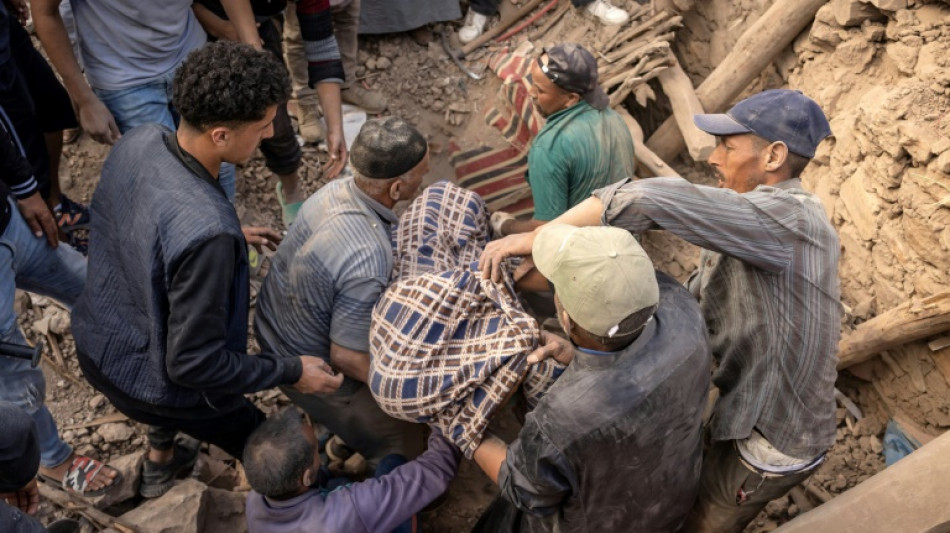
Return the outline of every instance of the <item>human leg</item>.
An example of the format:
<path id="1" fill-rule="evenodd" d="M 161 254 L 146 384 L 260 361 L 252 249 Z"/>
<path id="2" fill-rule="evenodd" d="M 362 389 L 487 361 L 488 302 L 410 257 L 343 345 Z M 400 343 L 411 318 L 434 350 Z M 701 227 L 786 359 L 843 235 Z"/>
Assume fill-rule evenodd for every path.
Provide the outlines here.
<path id="1" fill-rule="evenodd" d="M 489 18 L 498 13 L 498 0 L 472 0 L 463 26 L 459 29 L 459 38 L 462 43 L 466 44 L 478 38 L 484 31 Z"/>
<path id="2" fill-rule="evenodd" d="M 418 456 L 425 449 L 425 426 L 396 419 L 384 414 L 373 398 L 367 386 L 360 386 L 353 394 L 320 396 L 303 394 L 289 387 L 281 387 L 294 403 L 304 409 L 314 421 L 320 423 L 332 433 L 339 436 L 348 446 L 362 455 L 373 468 L 387 455 L 396 454 L 412 459 Z"/>
<path id="3" fill-rule="evenodd" d="M 605 25 L 620 25 L 625 23 L 629 19 L 629 15 L 626 10 L 617 7 L 613 5 L 607 0 L 572 0 L 573 7 L 578 8 L 584 7 L 588 13 L 597 18 Z"/>
<path id="4" fill-rule="evenodd" d="M 755 518 L 768 502 L 785 495 L 794 487 L 810 477 L 815 468 L 806 471 L 774 476 L 761 474 L 752 470 L 741 462 L 733 441 L 720 441 L 713 444 L 704 457 L 698 499 L 690 513 L 684 531 L 703 533 L 739 533 Z"/>
<path id="5" fill-rule="evenodd" d="M 383 95 L 377 91 L 372 91 L 365 88 L 355 79 L 358 55 L 358 33 L 360 13 L 360 0 L 352 0 L 340 10 L 333 11 L 333 24 L 334 34 L 339 47 L 345 75 L 345 80 L 341 87 L 341 97 L 342 101 L 359 107 L 372 114 L 382 113 L 387 107 L 388 103 Z"/>
<path id="6" fill-rule="evenodd" d="M 263 140 L 260 147 L 264 155 L 267 168 L 277 175 L 281 186 L 278 190 L 278 198 L 283 210 L 282 216 L 285 226 L 290 226 L 305 198 L 302 188 L 298 188 L 298 174 L 302 153 L 293 131 L 285 102 L 278 106 L 273 124 L 274 130 L 273 136 Z M 280 36 L 273 21 L 269 19 L 259 24 L 259 33 L 266 49 L 274 54 L 278 59 L 282 59 Z"/>
<path id="7" fill-rule="evenodd" d="M 306 55 L 296 11 L 296 5 L 290 2 L 284 12 L 283 39 L 283 45 L 285 62 L 291 75 L 294 96 L 297 102 L 297 113 L 299 132 L 306 142 L 313 144 L 322 141 L 325 137 L 325 131 L 319 117 L 317 99 L 315 90 L 309 87 Z"/>

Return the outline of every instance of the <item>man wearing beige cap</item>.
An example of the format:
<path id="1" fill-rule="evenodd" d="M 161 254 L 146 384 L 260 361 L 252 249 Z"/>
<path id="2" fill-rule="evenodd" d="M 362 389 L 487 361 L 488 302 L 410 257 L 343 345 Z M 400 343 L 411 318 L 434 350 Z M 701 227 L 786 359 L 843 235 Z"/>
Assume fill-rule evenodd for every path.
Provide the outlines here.
<path id="1" fill-rule="evenodd" d="M 558 319 L 570 342 L 552 336 L 528 360 L 551 356 L 569 366 L 527 418 L 517 440 L 508 445 L 494 437 L 486 437 L 473 456 L 477 463 L 500 486 L 501 494 L 475 527 L 477 531 L 672 531 L 680 529 L 698 492 L 702 450 L 701 417 L 708 389 L 710 353 L 699 307 L 687 290 L 667 275 L 655 272 L 650 259 L 629 232 L 616 228 L 546 225 L 535 238 L 531 255 L 539 271 L 554 285 Z"/>
<path id="2" fill-rule="evenodd" d="M 689 281 L 690 290 L 698 297 L 718 367 L 712 379 L 720 394 L 708 427 L 711 445 L 704 459 L 700 495 L 687 528 L 691 532 L 741 532 L 770 501 L 784 495 L 815 472 L 835 438 L 835 407 L 834 390 L 841 312 L 838 276 L 839 242 L 818 197 L 804 190 L 799 176 L 823 139 L 831 134 L 829 123 L 818 104 L 797 90 L 767 90 L 742 100 L 724 114 L 696 115 L 693 120 L 699 128 L 718 137 L 720 142 L 709 160 L 719 178 L 719 188 L 690 183 L 680 178 L 660 178 L 618 183 L 598 191 L 555 221 L 585 226 L 605 224 L 636 232 L 663 228 L 702 248 L 698 269 Z M 495 271 L 504 257 L 529 253 L 533 236 L 528 234 L 490 243 L 480 261 L 485 272 Z"/>

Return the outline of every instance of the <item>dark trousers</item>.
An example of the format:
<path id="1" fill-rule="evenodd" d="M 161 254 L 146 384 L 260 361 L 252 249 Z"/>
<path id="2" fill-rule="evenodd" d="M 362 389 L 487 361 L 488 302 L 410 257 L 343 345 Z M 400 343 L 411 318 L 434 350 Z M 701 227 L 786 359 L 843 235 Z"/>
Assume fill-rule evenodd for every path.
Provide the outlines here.
<path id="1" fill-rule="evenodd" d="M 278 105 L 277 112 L 274 119 L 274 133 L 272 137 L 263 140 L 260 145 L 261 150 L 265 158 L 265 165 L 272 173 L 280 175 L 289 174 L 298 170 L 301 164 L 302 152 L 295 135 L 287 110 L 287 102 Z M 274 54 L 281 63 L 283 63 L 282 42 L 281 32 L 273 18 L 259 19 L 259 34 L 262 40 L 264 48 Z"/>
<path id="2" fill-rule="evenodd" d="M 47 62 L 33 46 L 28 34 L 12 15 L 9 19 L 10 44 L 12 59 L 0 68 L 0 106 L 5 114 L 4 118 L 12 128 L 11 133 L 15 133 L 38 182 L 41 194 L 45 197 L 49 195 L 50 163 L 43 133 L 61 131 L 78 125 L 68 94 L 58 80 Z"/>
<path id="3" fill-rule="evenodd" d="M 495 15 L 498 11 L 498 4 L 500 0 L 471 0 L 469 4 L 471 9 L 477 13 L 488 16 Z M 594 0 L 571 0 L 573 6 L 577 8 L 585 6 Z"/>
<path id="4" fill-rule="evenodd" d="M 217 446 L 237 459 L 242 460 L 245 444 L 249 436 L 265 419 L 265 415 L 246 398 L 238 409 L 223 413 L 210 414 L 205 418 L 174 418 L 145 411 L 120 397 L 106 394 L 116 409 L 135 421 L 149 425 L 148 437 L 150 446 L 157 450 L 168 450 L 172 448 L 176 434 L 180 431 L 198 440 Z"/>
<path id="5" fill-rule="evenodd" d="M 817 467 L 805 471 L 776 476 L 765 476 L 752 470 L 741 462 L 733 441 L 721 441 L 713 444 L 704 457 L 699 497 L 688 518 L 684 530 L 693 533 L 740 533 L 755 518 L 768 502 L 783 496 L 814 473 Z M 744 497 L 740 503 L 737 496 L 741 490 Z"/>

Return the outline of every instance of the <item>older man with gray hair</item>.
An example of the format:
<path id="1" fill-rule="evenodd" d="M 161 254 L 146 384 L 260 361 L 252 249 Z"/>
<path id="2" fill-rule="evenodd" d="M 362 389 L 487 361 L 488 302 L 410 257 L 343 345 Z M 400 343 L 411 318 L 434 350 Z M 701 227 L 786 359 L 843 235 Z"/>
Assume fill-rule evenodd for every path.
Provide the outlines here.
<path id="1" fill-rule="evenodd" d="M 255 329 L 260 346 L 289 357 L 297 350 L 320 357 L 346 376 L 337 394 L 322 396 L 303 394 L 286 387 L 284 391 L 315 420 L 340 437 L 350 447 L 361 453 L 373 467 L 385 455 L 395 453 L 411 458 L 421 453 L 424 443 L 423 426 L 389 418 L 379 408 L 365 386 L 369 370 L 369 329 L 372 310 L 388 282 L 394 265 L 390 231 L 398 220 L 392 209 L 396 202 L 413 198 L 428 170 L 428 145 L 421 132 L 399 117 L 386 117 L 366 122 L 352 144 L 349 158 L 355 176 L 331 182 L 307 200 L 276 253 L 258 298 Z"/>

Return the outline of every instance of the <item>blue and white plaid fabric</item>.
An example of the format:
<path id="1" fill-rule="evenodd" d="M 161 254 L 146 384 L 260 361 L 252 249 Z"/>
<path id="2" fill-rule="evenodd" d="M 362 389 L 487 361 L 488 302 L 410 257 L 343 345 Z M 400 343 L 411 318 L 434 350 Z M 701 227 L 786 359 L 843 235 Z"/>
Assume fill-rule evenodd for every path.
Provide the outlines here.
<path id="1" fill-rule="evenodd" d="M 370 334 L 370 389 L 383 411 L 396 418 L 435 425 L 470 458 L 479 443 L 492 415 L 521 384 L 529 406 L 533 407 L 564 368 L 551 360 L 529 367 L 525 358 L 538 344 L 541 332 L 536 321 L 522 309 L 508 277 L 502 284 L 482 279 L 476 264 L 490 232 L 485 204 L 477 194 L 443 181 L 427 188 L 403 214 L 394 236 L 394 280 L 374 309 Z"/>

